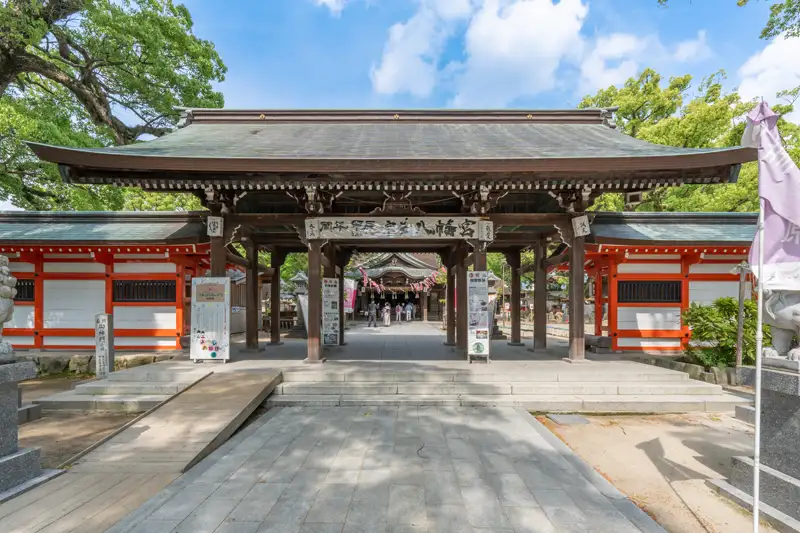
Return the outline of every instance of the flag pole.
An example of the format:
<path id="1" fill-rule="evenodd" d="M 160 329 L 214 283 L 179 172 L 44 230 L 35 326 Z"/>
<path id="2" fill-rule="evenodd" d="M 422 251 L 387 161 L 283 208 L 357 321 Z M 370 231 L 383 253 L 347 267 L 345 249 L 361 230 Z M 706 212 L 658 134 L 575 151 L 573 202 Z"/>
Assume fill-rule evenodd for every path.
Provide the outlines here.
<path id="1" fill-rule="evenodd" d="M 761 430 L 761 380 L 763 333 L 763 295 L 764 265 L 764 201 L 763 197 L 760 201 L 760 208 L 758 220 L 758 267 L 757 290 L 757 321 L 755 355 L 756 364 L 755 369 L 755 419 L 753 485 L 753 533 L 758 533 L 759 527 L 760 489 L 759 485 L 760 477 L 760 452 Z"/>

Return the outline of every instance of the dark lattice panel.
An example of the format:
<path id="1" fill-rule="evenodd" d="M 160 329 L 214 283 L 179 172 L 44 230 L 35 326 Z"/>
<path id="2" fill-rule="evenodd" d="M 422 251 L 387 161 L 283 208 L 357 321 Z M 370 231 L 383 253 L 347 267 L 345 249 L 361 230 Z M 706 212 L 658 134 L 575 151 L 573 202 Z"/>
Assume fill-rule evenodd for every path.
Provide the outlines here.
<path id="1" fill-rule="evenodd" d="M 681 303 L 681 281 L 618 281 L 618 302 L 623 303 Z"/>
<path id="2" fill-rule="evenodd" d="M 176 280 L 115 280 L 113 291 L 113 302 L 165 302 L 174 303 L 176 299 Z"/>
<path id="3" fill-rule="evenodd" d="M 31 302 L 35 301 L 35 283 L 33 279 L 19 279 L 16 286 L 17 294 L 14 300 L 18 302 Z"/>

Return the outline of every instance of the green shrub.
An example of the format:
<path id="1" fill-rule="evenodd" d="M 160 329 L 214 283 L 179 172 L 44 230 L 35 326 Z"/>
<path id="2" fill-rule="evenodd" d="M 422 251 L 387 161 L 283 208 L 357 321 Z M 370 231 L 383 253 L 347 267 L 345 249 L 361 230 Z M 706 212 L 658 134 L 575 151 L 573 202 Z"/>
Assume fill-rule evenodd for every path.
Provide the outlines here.
<path id="1" fill-rule="evenodd" d="M 693 341 L 707 343 L 707 346 L 690 347 L 686 355 L 694 362 L 707 368 L 730 366 L 735 365 L 738 316 L 738 300 L 726 296 L 717 300 L 711 305 L 700 305 L 693 302 L 683 316 L 683 323 L 691 328 Z M 743 364 L 755 364 L 755 334 L 757 322 L 757 303 L 752 300 L 745 300 L 744 308 Z M 770 345 L 771 341 L 769 326 L 764 325 L 764 346 Z"/>

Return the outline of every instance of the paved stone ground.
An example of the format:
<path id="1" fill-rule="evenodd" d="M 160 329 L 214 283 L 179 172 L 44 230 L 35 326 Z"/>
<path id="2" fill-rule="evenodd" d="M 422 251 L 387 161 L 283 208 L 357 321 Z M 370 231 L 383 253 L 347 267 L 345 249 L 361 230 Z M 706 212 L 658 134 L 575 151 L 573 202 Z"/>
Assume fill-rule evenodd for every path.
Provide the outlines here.
<path id="1" fill-rule="evenodd" d="M 357 533 L 407 533 L 472 532 L 476 533 L 589 532 L 618 533 L 664 531 L 527 413 L 513 408 L 401 407 L 320 409 L 293 407 L 273 410 L 113 528 L 108 533 L 256 533 Z"/>

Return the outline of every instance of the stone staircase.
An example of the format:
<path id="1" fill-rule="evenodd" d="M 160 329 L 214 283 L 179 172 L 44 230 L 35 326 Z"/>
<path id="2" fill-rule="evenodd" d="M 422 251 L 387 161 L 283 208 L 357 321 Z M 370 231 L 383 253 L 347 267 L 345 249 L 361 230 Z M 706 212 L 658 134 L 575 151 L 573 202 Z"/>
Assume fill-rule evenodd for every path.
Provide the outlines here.
<path id="1" fill-rule="evenodd" d="M 169 362 L 164 362 L 111 373 L 108 379 L 92 380 L 79 383 L 73 390 L 41 398 L 33 401 L 44 409 L 113 411 L 142 412 L 151 409 L 212 373 L 207 369 L 181 368 Z"/>
<path id="2" fill-rule="evenodd" d="M 520 373 L 475 373 L 452 371 L 397 372 L 388 371 L 342 372 L 322 372 L 284 371 L 283 380 L 266 403 L 272 406 L 419 405 L 477 406 L 520 406 L 533 411 L 554 412 L 613 412 L 617 413 L 714 412 L 733 411 L 735 406 L 750 403 L 746 399 L 724 392 L 720 386 L 692 380 L 686 374 L 642 365 L 636 372 L 615 373 L 609 372 L 594 372 L 588 368 L 577 372 L 570 366 L 563 372 Z"/>

